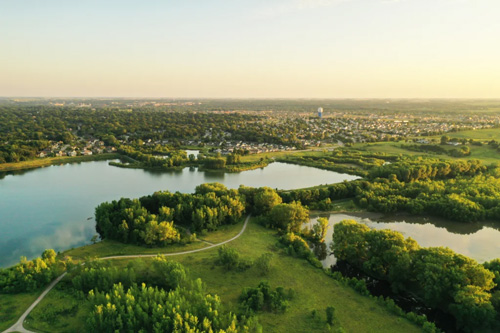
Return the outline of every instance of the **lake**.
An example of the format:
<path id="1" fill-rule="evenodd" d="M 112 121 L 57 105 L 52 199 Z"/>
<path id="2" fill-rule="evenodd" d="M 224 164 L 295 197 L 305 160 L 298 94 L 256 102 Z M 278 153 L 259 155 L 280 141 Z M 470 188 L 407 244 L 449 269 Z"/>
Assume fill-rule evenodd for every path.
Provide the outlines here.
<path id="1" fill-rule="evenodd" d="M 359 177 L 309 167 L 275 162 L 264 168 L 238 173 L 200 172 L 195 169 L 186 168 L 180 171 L 148 171 L 140 169 L 128 169 L 109 166 L 107 161 L 94 161 L 53 166 L 17 172 L 0 174 L 0 253 L 0 267 L 6 267 L 19 261 L 20 256 L 25 256 L 30 259 L 40 255 L 47 248 L 52 248 L 58 251 L 87 244 L 95 233 L 94 208 L 102 202 L 114 200 L 123 197 L 136 198 L 161 190 L 178 191 L 191 194 L 197 185 L 209 182 L 220 182 L 231 188 L 238 188 L 240 184 L 256 187 L 267 186 L 280 189 L 293 189 L 357 179 Z"/>
<path id="2" fill-rule="evenodd" d="M 391 216 L 379 217 L 375 214 L 370 218 L 353 215 L 343 214 L 331 214 L 321 215 L 311 217 L 311 224 L 315 224 L 319 217 L 327 217 L 329 220 L 329 227 L 325 242 L 327 246 L 327 252 L 329 252 L 333 231 L 333 225 L 345 219 L 352 219 L 369 227 L 375 229 L 389 229 L 400 232 L 406 237 L 410 237 L 417 241 L 421 247 L 433 247 L 440 246 L 447 247 L 456 252 L 476 260 L 481 263 L 487 261 L 500 257 L 500 236 L 499 225 L 495 226 L 491 223 L 463 223 L 433 218 L 402 216 Z M 329 267 L 337 262 L 333 255 L 328 255 L 322 262 L 324 267 Z"/>

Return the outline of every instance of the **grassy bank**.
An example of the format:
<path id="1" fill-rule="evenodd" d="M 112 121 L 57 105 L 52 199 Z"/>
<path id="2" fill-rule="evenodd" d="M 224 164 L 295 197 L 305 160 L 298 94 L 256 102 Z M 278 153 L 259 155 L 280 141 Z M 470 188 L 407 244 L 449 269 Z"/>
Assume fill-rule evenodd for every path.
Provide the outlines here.
<path id="1" fill-rule="evenodd" d="M 94 161 L 114 159 L 121 157 L 119 154 L 111 153 L 109 154 L 105 154 L 85 156 L 68 157 L 70 156 L 63 157 L 41 158 L 35 160 L 25 161 L 13 163 L 6 163 L 0 164 L 0 172 L 21 170 L 61 164 L 82 162 L 87 161 Z"/>
<path id="2" fill-rule="evenodd" d="M 217 248 L 193 254 L 181 255 L 170 259 L 180 262 L 187 267 L 191 278 L 200 278 L 205 282 L 208 292 L 219 295 L 227 308 L 234 310 L 238 307 L 238 299 L 243 287 L 255 287 L 261 280 L 267 280 L 273 288 L 279 286 L 292 289 L 297 293 L 291 301 L 289 310 L 283 314 L 263 312 L 258 314 L 264 332 L 324 332 L 326 328 L 325 323 L 325 310 L 327 306 L 335 306 L 338 322 L 347 332 L 419 332 L 420 329 L 406 320 L 391 313 L 372 299 L 358 294 L 351 289 L 340 284 L 304 260 L 288 256 L 281 250 L 277 248 L 275 232 L 251 222 L 243 235 L 228 245 L 239 251 L 244 259 L 254 260 L 264 253 L 272 252 L 274 256 L 270 273 L 266 276 L 262 276 L 255 266 L 243 272 L 226 270 L 214 264 L 217 254 Z M 32 313 L 29 317 L 29 327 L 42 331 L 63 332 L 80 331 L 84 324 L 84 319 L 89 310 L 83 302 L 63 289 L 51 292 Z M 131 259 L 113 260 L 113 265 L 124 268 Z M 142 270 L 147 271 L 151 263 L 151 259 L 143 259 Z M 314 319 L 311 315 L 312 310 L 317 310 L 323 320 Z M 226 240 L 235 230 L 227 230 Z M 48 322 L 47 317 L 56 324 L 52 325 Z M 217 238 L 223 239 L 221 234 Z"/>

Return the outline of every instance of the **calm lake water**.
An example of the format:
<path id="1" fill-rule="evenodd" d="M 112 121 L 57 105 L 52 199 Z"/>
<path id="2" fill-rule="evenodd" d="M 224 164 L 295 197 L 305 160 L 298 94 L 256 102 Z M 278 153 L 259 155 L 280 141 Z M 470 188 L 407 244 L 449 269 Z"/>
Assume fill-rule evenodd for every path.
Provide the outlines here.
<path id="1" fill-rule="evenodd" d="M 477 223 L 469 224 L 437 219 L 429 219 L 421 217 L 406 217 L 396 216 L 371 219 L 352 215 L 342 214 L 319 215 L 311 218 L 311 224 L 316 223 L 318 217 L 327 217 L 329 220 L 329 226 L 328 233 L 326 237 L 326 252 L 331 253 L 329 249 L 331 242 L 333 231 L 333 225 L 345 219 L 351 219 L 364 224 L 374 229 L 389 229 L 400 232 L 406 237 L 410 237 L 417 241 L 421 247 L 433 247 L 440 246 L 447 247 L 456 252 L 476 260 L 481 263 L 487 261 L 500 257 L 500 237 L 499 224 L 495 228 L 493 224 L 489 223 Z M 322 262 L 325 267 L 329 267 L 337 262 L 333 255 L 327 255 Z"/>
<path id="2" fill-rule="evenodd" d="M 52 248 L 58 251 L 87 244 L 95 233 L 94 208 L 102 202 L 114 200 L 123 197 L 135 198 L 161 190 L 178 191 L 191 194 L 197 185 L 209 182 L 220 182 L 231 188 L 238 188 L 240 184 L 256 187 L 267 186 L 280 189 L 300 188 L 355 179 L 359 177 L 308 167 L 274 162 L 265 168 L 238 173 L 202 172 L 187 168 L 181 171 L 169 172 L 155 172 L 138 169 L 128 169 L 109 166 L 107 161 L 94 161 L 41 168 L 20 172 L 0 174 L 0 268 L 14 264 L 22 256 L 33 258 L 40 255 L 45 248 Z"/>

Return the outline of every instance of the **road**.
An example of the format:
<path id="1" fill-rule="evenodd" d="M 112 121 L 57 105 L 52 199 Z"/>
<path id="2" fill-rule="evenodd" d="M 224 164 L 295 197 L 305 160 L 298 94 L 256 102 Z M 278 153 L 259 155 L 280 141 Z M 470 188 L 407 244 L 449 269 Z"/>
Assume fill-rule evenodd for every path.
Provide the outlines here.
<path id="1" fill-rule="evenodd" d="M 23 327 L 23 324 L 26 318 L 29 314 L 58 282 L 68 273 L 64 272 L 61 276 L 54 280 L 30 306 L 22 315 L 16 323 L 2 333 L 14 332 L 29 333 L 35 333 L 28 330 Z M 250 219 L 251 215 L 248 215 L 245 220 L 244 224 L 240 232 L 235 236 L 227 240 L 220 243 L 215 244 L 199 249 L 192 250 L 180 252 L 168 253 L 161 254 L 159 255 L 166 256 L 174 256 L 194 253 L 208 250 L 228 243 L 240 237 L 244 232 Z M 136 258 L 155 257 L 159 254 L 150 254 L 144 255 L 139 254 L 137 255 L 131 255 L 111 256 L 99 258 L 101 260 L 119 259 L 130 258 Z"/>

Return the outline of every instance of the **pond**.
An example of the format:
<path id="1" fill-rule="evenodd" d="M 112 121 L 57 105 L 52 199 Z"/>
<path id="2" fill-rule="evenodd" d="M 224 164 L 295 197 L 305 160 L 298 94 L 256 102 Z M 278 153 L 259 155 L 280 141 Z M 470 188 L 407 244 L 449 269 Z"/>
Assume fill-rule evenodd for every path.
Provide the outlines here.
<path id="1" fill-rule="evenodd" d="M 311 218 L 311 225 L 317 222 L 318 217 L 327 217 L 329 220 L 329 227 L 325 243 L 327 249 L 315 249 L 319 253 L 326 251 L 329 254 L 334 225 L 345 219 L 351 219 L 375 229 L 388 229 L 400 232 L 406 237 L 410 237 L 417 241 L 421 247 L 435 247 L 440 246 L 447 247 L 456 252 L 476 260 L 481 263 L 487 261 L 500 257 L 500 232 L 498 229 L 500 225 L 495 226 L 493 223 L 462 223 L 433 218 L 402 216 L 386 216 L 382 217 L 375 214 L 369 214 L 370 218 L 361 215 L 351 214 L 327 214 L 316 216 Z M 324 267 L 329 267 L 337 262 L 334 255 L 327 255 L 322 261 Z"/>
<path id="2" fill-rule="evenodd" d="M 45 248 L 52 248 L 58 251 L 87 244 L 95 233 L 94 208 L 102 202 L 114 200 L 123 197 L 135 198 L 161 190 L 178 191 L 191 194 L 197 185 L 208 182 L 220 182 L 231 188 L 238 188 L 240 184 L 256 187 L 267 186 L 280 189 L 300 188 L 355 179 L 359 177 L 314 168 L 275 162 L 264 168 L 240 173 L 203 172 L 188 168 L 178 171 L 165 172 L 120 168 L 109 166 L 107 161 L 88 162 L 60 165 L 17 172 L 0 174 L 0 253 L 0 267 L 11 265 L 18 261 L 21 255 L 30 258 L 38 257 Z"/>

